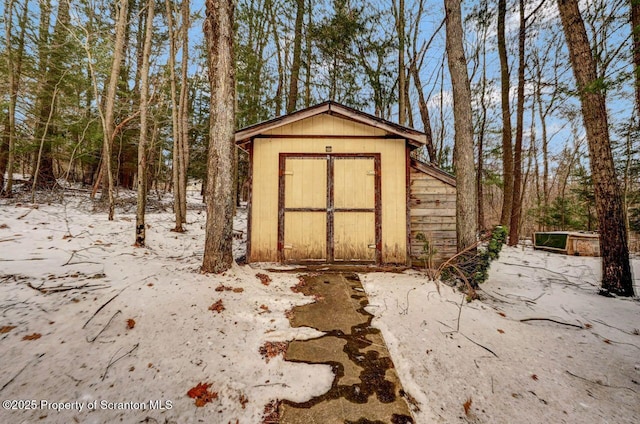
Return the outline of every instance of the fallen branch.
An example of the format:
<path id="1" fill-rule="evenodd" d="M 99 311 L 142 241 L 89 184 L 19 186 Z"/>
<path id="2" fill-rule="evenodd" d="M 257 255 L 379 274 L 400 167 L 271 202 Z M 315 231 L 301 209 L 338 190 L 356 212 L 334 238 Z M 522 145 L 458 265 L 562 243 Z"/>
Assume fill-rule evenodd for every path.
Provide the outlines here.
<path id="1" fill-rule="evenodd" d="M 548 318 L 524 318 L 526 319 L 521 319 L 520 322 L 539 321 L 547 321 L 555 323 L 562 325 L 573 327 L 581 329 L 585 329 L 584 328 L 583 326 L 569 323 L 563 322 Z"/>
<path id="2" fill-rule="evenodd" d="M 566 369 L 566 373 L 574 377 L 590 383 L 604 387 L 612 388 L 617 389 L 622 389 L 629 390 L 635 393 L 639 393 L 637 391 L 631 388 L 623 386 L 613 386 L 600 382 L 602 381 L 592 380 L 588 379 L 575 374 L 567 370 Z"/>
<path id="3" fill-rule="evenodd" d="M 117 358 L 117 359 L 113 360 L 113 358 L 120 350 L 120 349 L 112 356 L 109 363 L 106 368 L 101 380 L 104 381 L 109 370 L 111 366 L 112 366 L 120 360 L 127 356 L 131 354 L 139 347 L 139 343 L 136 343 L 131 350 Z"/>
<path id="4" fill-rule="evenodd" d="M 595 319 L 593 321 L 610 328 L 612 328 L 629 335 L 638 335 L 638 334 L 632 331 L 627 331 L 623 329 L 610 325 L 601 320 Z"/>
<path id="5" fill-rule="evenodd" d="M 471 342 L 476 345 L 487 351 L 493 355 L 497 358 L 499 358 L 499 356 L 494 352 L 490 349 L 476 342 L 464 334 L 458 331 L 459 330 L 454 330 L 454 331 L 443 333 L 446 334 L 450 334 L 457 333 L 464 337 Z M 437 322 L 449 328 L 454 329 L 452 327 L 446 324 L 441 321 L 437 320 Z"/>
<path id="6" fill-rule="evenodd" d="M 86 327 L 93 318 L 105 307 L 112 301 L 122 293 L 126 288 L 126 287 L 119 292 L 111 298 L 105 303 L 101 306 L 96 311 L 85 323 L 82 328 L 83 329 L 87 328 Z"/>
<path id="7" fill-rule="evenodd" d="M 29 362 L 16 374 L 6 383 L 0 388 L 0 392 L 1 392 L 10 384 L 28 367 L 34 362 L 38 360 L 43 357 L 46 353 L 44 353 L 37 355 L 34 359 Z"/>
<path id="8" fill-rule="evenodd" d="M 98 334 L 92 339 L 91 340 L 87 338 L 87 341 L 90 343 L 94 342 L 108 327 L 113 320 L 117 315 L 121 313 L 121 310 L 119 310 L 115 312 L 111 318 Z"/>

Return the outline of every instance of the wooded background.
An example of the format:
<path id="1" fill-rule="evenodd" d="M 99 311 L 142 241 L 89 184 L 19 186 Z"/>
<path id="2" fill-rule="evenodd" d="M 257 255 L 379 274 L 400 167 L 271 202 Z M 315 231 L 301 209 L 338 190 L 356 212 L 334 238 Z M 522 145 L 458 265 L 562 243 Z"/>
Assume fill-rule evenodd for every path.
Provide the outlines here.
<path id="1" fill-rule="evenodd" d="M 147 190 L 153 193 L 175 192 L 182 223 L 187 179 L 205 180 L 209 134 L 210 96 L 206 41 L 202 34 L 204 7 L 201 1 L 151 0 L 3 0 L 0 75 L 0 178 L 5 196 L 18 189 L 53 188 L 56 184 L 77 183 L 101 194 L 111 174 L 114 191 L 137 188 L 138 160 L 142 112 L 147 116 L 145 153 Z M 357 0 L 240 0 L 235 9 L 236 125 L 237 129 L 330 99 L 427 132 L 429 143 L 417 157 L 453 172 L 454 121 L 452 88 L 445 47 L 445 13 L 442 1 L 404 0 L 366 2 Z M 464 46 L 472 99 L 472 121 L 478 201 L 478 229 L 488 228 L 499 222 L 508 223 L 513 205 L 520 207 L 519 236 L 529 236 L 533 230 L 594 230 L 598 229 L 585 129 L 566 41 L 556 1 L 467 1 L 462 4 Z M 640 231 L 640 170 L 637 66 L 640 62 L 639 7 L 636 1 L 581 0 L 580 9 L 596 66 L 598 89 L 606 95 L 613 156 L 630 231 Z M 247 156 L 238 151 L 237 189 L 241 199 L 247 172 Z M 149 61 L 144 61 L 145 35 L 151 31 Z M 630 237 L 631 248 L 637 250 L 637 238 Z M 143 95 L 147 71 L 148 98 Z M 155 13 L 149 14 L 146 5 L 153 5 Z"/>

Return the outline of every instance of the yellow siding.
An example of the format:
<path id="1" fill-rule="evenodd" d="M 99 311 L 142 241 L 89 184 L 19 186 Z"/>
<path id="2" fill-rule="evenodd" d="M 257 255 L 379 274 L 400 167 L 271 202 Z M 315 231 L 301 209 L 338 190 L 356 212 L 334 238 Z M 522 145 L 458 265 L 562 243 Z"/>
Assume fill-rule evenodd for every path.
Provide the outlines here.
<path id="1" fill-rule="evenodd" d="M 326 160 L 312 159 L 299 159 L 291 158 L 286 160 L 285 183 L 285 207 L 290 208 L 325 208 L 327 196 L 326 190 L 327 186 L 326 182 L 327 166 Z"/>
<path id="2" fill-rule="evenodd" d="M 253 159 L 251 257 L 251 261 L 277 261 L 278 193 L 278 175 L 279 153 L 324 153 L 327 146 L 331 146 L 332 153 L 380 153 L 382 181 L 381 196 L 382 218 L 382 261 L 392 263 L 406 263 L 406 212 L 405 141 L 397 139 L 384 139 L 384 130 L 328 115 L 317 115 L 270 131 L 264 134 L 283 135 L 345 135 L 380 136 L 380 139 L 359 138 L 257 138 L 254 142 Z M 314 170 L 307 178 L 314 179 Z"/>

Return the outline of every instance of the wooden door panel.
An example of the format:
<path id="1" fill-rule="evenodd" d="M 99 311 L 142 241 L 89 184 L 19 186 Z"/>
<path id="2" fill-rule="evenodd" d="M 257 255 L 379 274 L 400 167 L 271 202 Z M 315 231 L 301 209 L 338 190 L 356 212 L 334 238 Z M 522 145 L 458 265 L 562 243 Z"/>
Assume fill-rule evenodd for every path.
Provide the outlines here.
<path id="1" fill-rule="evenodd" d="M 334 174 L 333 178 L 334 190 L 334 209 L 374 209 L 375 205 L 375 181 L 374 158 L 336 158 L 334 162 Z"/>
<path id="2" fill-rule="evenodd" d="M 287 158 L 285 165 L 285 208 L 327 208 L 327 162 L 326 158 L 311 158 L 307 159 Z"/>
<path id="3" fill-rule="evenodd" d="M 336 261 L 375 261 L 376 250 L 375 247 L 375 216 L 374 212 L 336 212 L 334 216 L 334 255 Z"/>
<path id="4" fill-rule="evenodd" d="M 283 252 L 285 261 L 290 261 L 313 260 L 324 261 L 327 259 L 326 212 L 286 212 L 284 219 L 284 241 Z"/>

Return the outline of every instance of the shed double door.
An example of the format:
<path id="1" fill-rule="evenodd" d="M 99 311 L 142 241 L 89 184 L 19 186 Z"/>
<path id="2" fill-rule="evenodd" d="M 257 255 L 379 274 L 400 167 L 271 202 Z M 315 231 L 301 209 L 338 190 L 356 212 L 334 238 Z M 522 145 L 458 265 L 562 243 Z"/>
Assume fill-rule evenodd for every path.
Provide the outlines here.
<path id="1" fill-rule="evenodd" d="M 296 155 L 282 154 L 280 160 L 279 238 L 278 243 L 280 259 L 285 262 L 380 262 L 380 160 L 379 155 L 364 155 L 316 154 Z"/>

